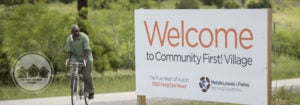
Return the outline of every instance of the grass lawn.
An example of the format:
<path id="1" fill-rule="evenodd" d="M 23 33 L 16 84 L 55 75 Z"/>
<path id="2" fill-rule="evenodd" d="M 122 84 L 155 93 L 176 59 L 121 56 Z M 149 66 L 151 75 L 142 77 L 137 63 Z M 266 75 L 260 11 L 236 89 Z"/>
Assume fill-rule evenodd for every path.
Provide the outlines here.
<path id="1" fill-rule="evenodd" d="M 293 58 L 284 56 L 278 56 L 280 57 L 272 58 L 276 60 L 275 64 L 273 61 L 272 68 L 272 79 L 275 80 L 283 79 L 294 78 L 300 78 L 300 60 L 298 59 Z"/>
<path id="2" fill-rule="evenodd" d="M 110 71 L 103 74 L 100 74 L 94 73 L 94 82 L 95 92 L 98 93 L 120 92 L 125 91 L 134 91 L 135 89 L 135 78 L 134 71 L 130 70 L 121 70 L 117 72 Z M 43 97 L 62 96 L 66 96 L 70 95 L 70 86 L 69 77 L 71 76 L 65 75 L 67 76 L 58 75 L 49 86 L 49 87 L 39 93 L 26 93 L 20 90 L 16 87 L 14 85 L 12 86 L 0 86 L 0 100 L 14 99 L 29 98 L 39 98 Z M 56 79 L 59 78 L 61 79 Z"/>

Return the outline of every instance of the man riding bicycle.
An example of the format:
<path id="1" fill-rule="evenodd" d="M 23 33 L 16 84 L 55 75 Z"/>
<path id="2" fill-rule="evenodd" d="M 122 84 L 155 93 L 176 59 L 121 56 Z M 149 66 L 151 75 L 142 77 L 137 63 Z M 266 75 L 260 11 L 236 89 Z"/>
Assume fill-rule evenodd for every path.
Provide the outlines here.
<path id="1" fill-rule="evenodd" d="M 92 68 L 93 58 L 91 49 L 89 45 L 89 39 L 87 35 L 85 33 L 81 32 L 80 31 L 79 27 L 77 25 L 73 25 L 71 28 L 71 34 L 67 39 L 67 58 L 66 63 L 69 64 L 69 62 L 83 62 L 85 66 L 85 69 L 83 70 L 82 71 L 84 83 L 85 83 L 84 86 L 86 90 L 89 94 L 88 98 L 91 99 L 95 98 L 94 97 L 94 90 L 93 81 L 91 73 Z"/>

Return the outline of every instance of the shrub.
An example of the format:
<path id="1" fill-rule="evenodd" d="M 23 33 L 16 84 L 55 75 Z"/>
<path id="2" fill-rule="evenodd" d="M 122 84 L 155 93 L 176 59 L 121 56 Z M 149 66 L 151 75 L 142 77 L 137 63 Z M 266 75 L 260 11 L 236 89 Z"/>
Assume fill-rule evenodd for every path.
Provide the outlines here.
<path id="1" fill-rule="evenodd" d="M 66 42 L 66 38 L 69 34 L 70 30 L 70 26 L 75 23 L 76 20 L 72 19 L 72 17 L 76 18 L 77 14 L 62 14 L 58 11 L 49 10 L 44 4 L 24 4 L 16 6 L 10 9 L 7 9 L 0 13 L 2 32 L 1 36 L 3 37 L 3 41 L 1 45 L 0 58 L 1 70 L 0 75 L 10 74 L 9 73 L 10 64 L 13 64 L 14 60 L 20 55 L 26 52 L 40 52 L 46 55 L 53 63 L 55 72 L 59 72 L 64 71 L 64 63 L 66 54 L 63 49 Z"/>
<path id="2" fill-rule="evenodd" d="M 176 9 L 198 9 L 199 8 L 199 4 L 198 1 L 192 0 L 180 0 L 178 4 L 177 2 L 175 5 Z"/>
<path id="3" fill-rule="evenodd" d="M 224 0 L 215 0 L 215 4 L 217 7 L 218 8 L 223 8 L 224 6 Z"/>
<path id="4" fill-rule="evenodd" d="M 230 0 L 231 1 L 226 1 L 224 4 L 224 8 L 229 9 L 233 9 L 240 8 L 240 6 L 237 2 Z"/>
<path id="5" fill-rule="evenodd" d="M 272 6 L 270 1 L 268 0 L 258 1 L 254 1 L 252 0 L 248 2 L 247 8 L 271 8 Z"/>
<path id="6" fill-rule="evenodd" d="M 215 1 L 216 0 L 200 0 L 202 1 L 204 5 L 213 5 Z"/>

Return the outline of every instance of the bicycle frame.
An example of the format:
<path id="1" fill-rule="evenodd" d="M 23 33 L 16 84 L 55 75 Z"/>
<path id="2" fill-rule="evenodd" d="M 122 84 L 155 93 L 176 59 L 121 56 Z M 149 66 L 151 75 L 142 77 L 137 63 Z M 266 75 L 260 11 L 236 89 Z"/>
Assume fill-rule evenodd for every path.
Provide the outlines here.
<path id="1" fill-rule="evenodd" d="M 88 98 L 88 93 L 85 91 L 84 86 L 84 81 L 80 79 L 81 75 L 80 77 L 79 71 L 81 67 L 85 67 L 83 63 L 79 62 L 72 62 L 68 65 L 71 66 L 71 99 L 72 105 L 78 105 L 80 100 L 82 99 L 82 95 L 83 96 L 85 100 L 85 104 L 88 105 L 92 104 L 91 103 L 91 102 Z M 81 83 L 79 82 L 82 81 Z"/>

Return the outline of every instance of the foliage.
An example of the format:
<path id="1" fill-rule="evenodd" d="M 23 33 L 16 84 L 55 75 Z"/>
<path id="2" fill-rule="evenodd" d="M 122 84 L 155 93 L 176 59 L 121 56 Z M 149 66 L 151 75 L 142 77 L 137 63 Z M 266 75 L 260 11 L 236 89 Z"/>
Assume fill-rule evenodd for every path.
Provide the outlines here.
<path id="1" fill-rule="evenodd" d="M 200 0 L 202 1 L 204 5 L 213 5 L 215 0 Z"/>
<path id="2" fill-rule="evenodd" d="M 24 0 L 1 0 L 0 3 L 1 4 L 8 5 L 19 4 L 24 3 Z"/>
<path id="3" fill-rule="evenodd" d="M 274 44 L 275 42 L 276 52 L 280 55 L 286 55 L 298 58 L 299 60 L 300 58 L 300 48 L 299 50 L 300 42 L 300 36 L 298 35 L 300 32 L 300 30 L 298 29 L 293 29 L 293 28 L 290 30 L 285 30 L 279 29 L 276 33 L 275 39 Z"/>
<path id="4" fill-rule="evenodd" d="M 300 61 L 299 59 L 295 59 L 295 58 L 282 55 L 276 55 L 278 56 L 273 55 L 273 57 L 272 62 L 273 60 L 272 67 L 272 79 L 275 80 L 283 79 L 294 78 L 300 77 L 300 69 L 299 67 Z"/>
<path id="5" fill-rule="evenodd" d="M 240 0 L 243 7 L 245 7 L 246 1 L 248 0 Z"/>
<path id="6" fill-rule="evenodd" d="M 69 30 L 70 25 L 75 23 L 77 17 L 71 17 L 78 14 L 73 14 L 63 15 L 58 12 L 60 11 L 54 11 L 48 10 L 44 4 L 25 4 L 16 6 L 12 8 L 7 9 L 0 13 L 1 19 L 2 20 L 1 25 L 3 31 L 1 35 L 3 39 L 2 45 L 0 53 L 1 57 L 0 64 L 5 64 L 0 68 L 1 70 L 0 75 L 3 76 L 9 77 L 9 73 L 10 67 L 18 56 L 26 52 L 40 52 L 46 55 L 52 62 L 54 66 L 55 72 L 62 71 L 64 67 L 63 64 L 65 56 L 63 49 L 64 49 L 65 39 L 68 35 L 70 31 Z"/>
<path id="7" fill-rule="evenodd" d="M 211 5 L 216 5 L 218 9 L 219 8 L 223 8 L 224 7 L 224 3 L 229 1 L 227 0 L 200 0 L 204 5 L 213 6 Z"/>
<path id="8" fill-rule="evenodd" d="M 1 4 L 7 5 L 8 6 L 20 4 L 29 3 L 33 4 L 34 3 L 42 3 L 40 2 L 45 3 L 52 3 L 58 1 L 66 4 L 71 3 L 74 1 L 78 1 L 76 0 L 1 0 L 0 3 Z"/>
<path id="9" fill-rule="evenodd" d="M 109 7 L 110 9 L 109 4 L 113 2 L 112 0 L 90 0 L 88 4 L 89 4 L 89 6 L 93 7 L 95 9 L 109 9 Z"/>
<path id="10" fill-rule="evenodd" d="M 114 4 L 117 4 L 123 7 L 126 7 L 125 10 L 133 10 L 135 8 L 151 8 L 151 2 L 161 2 L 164 0 L 158 1 L 160 0 L 89 0 L 89 1 L 88 5 L 94 9 L 112 9 L 112 7 L 110 7 Z"/>
<path id="11" fill-rule="evenodd" d="M 215 4 L 217 7 L 218 8 L 223 8 L 224 6 L 224 0 L 215 0 Z"/>
<path id="12" fill-rule="evenodd" d="M 236 8 L 240 8 L 240 4 L 235 1 L 237 0 L 199 0 L 202 1 L 204 5 L 210 5 L 208 6 L 216 5 L 218 9 L 219 7 L 219 9 L 222 8 L 231 9 Z"/>
<path id="13" fill-rule="evenodd" d="M 295 4 L 300 3 L 299 1 L 294 0 L 293 2 L 277 1 L 273 1 L 272 5 L 274 6 L 273 11 L 273 30 L 272 43 L 273 53 L 272 62 L 273 60 L 272 69 L 272 75 L 273 79 L 280 79 L 295 78 L 300 77 L 300 71 L 299 67 L 300 61 L 300 53 L 299 49 L 300 45 L 299 46 L 300 40 L 300 35 L 299 37 L 300 29 L 296 27 L 300 27 L 299 15 L 300 7 L 297 7 L 290 4 Z M 276 8 L 280 6 L 281 10 Z M 290 5 L 288 6 L 281 6 L 283 5 Z"/>
<path id="14" fill-rule="evenodd" d="M 198 9 L 199 8 L 199 4 L 198 1 L 192 0 L 180 0 L 178 4 L 177 2 L 175 5 L 176 9 Z"/>
<path id="15" fill-rule="evenodd" d="M 66 4 L 71 3 L 75 1 L 78 1 L 76 0 L 57 0 L 59 1 Z M 55 0 L 50 1 L 52 0 L 48 0 L 48 2 L 54 2 Z"/>
<path id="16" fill-rule="evenodd" d="M 119 0 L 109 4 L 110 8 L 109 10 L 105 10 L 89 9 L 88 19 L 84 20 L 79 18 L 76 9 L 72 11 L 64 11 L 62 12 L 58 9 L 46 6 L 50 4 L 41 3 L 16 5 L 11 7 L 6 7 L 0 14 L 0 31 L 0 41 L 1 45 L 0 54 L 0 66 L 1 68 L 0 75 L 6 84 L 10 84 L 8 79 L 4 78 L 10 78 L 9 74 L 10 66 L 18 56 L 26 52 L 40 52 L 46 55 L 53 63 L 56 74 L 60 72 L 66 72 L 64 66 L 64 62 L 66 58 L 65 46 L 66 40 L 70 33 L 70 26 L 73 24 L 80 24 L 88 29 L 90 39 L 94 57 L 94 70 L 101 72 L 109 70 L 116 70 L 124 68 L 127 69 L 134 69 L 134 45 L 133 22 L 133 8 L 127 8 L 132 7 L 128 0 Z M 56 5 L 61 5 L 60 3 L 56 3 Z"/>
<path id="17" fill-rule="evenodd" d="M 247 8 L 272 8 L 272 4 L 271 4 L 270 0 L 266 0 L 258 1 L 251 0 L 251 2 L 250 0 L 247 6 Z"/>
<path id="18" fill-rule="evenodd" d="M 87 21 L 90 27 L 88 31 L 90 32 L 90 39 L 93 39 L 92 42 L 93 53 L 96 60 L 94 63 L 95 65 L 95 70 L 102 72 L 105 70 L 115 70 L 123 68 L 127 68 L 134 69 L 134 44 L 133 21 L 133 12 L 127 11 L 121 11 L 128 9 L 127 6 L 122 6 L 126 3 L 122 3 L 124 0 L 120 0 L 119 2 L 113 3 L 110 4 L 111 9 L 107 10 L 92 10 L 89 14 L 89 18 Z"/>
<path id="19" fill-rule="evenodd" d="M 293 91 L 293 87 L 282 87 L 280 88 L 274 92 L 273 96 L 272 97 L 272 103 L 276 105 L 296 105 L 300 103 L 300 93 L 294 90 Z"/>
<path id="20" fill-rule="evenodd" d="M 300 11 L 300 7 L 295 7 L 291 5 L 288 7 L 281 7 L 282 9 L 277 10 L 273 10 L 273 18 L 274 24 L 273 22 L 274 27 L 273 36 L 273 47 L 276 52 L 278 56 L 282 56 L 281 55 L 297 59 L 300 59 L 300 52 L 299 48 L 300 44 L 300 35 L 299 37 L 300 29 L 298 28 L 300 25 L 300 23 L 299 18 L 300 14 L 298 14 Z M 284 5 L 286 5 L 286 3 L 279 2 L 277 5 L 277 3 L 273 3 L 276 8 L 279 6 Z"/>
<path id="21" fill-rule="evenodd" d="M 225 0 L 224 7 L 224 8 L 229 9 L 235 9 L 240 8 L 240 5 L 236 2 L 231 0 L 227 0 L 226 2 Z"/>

